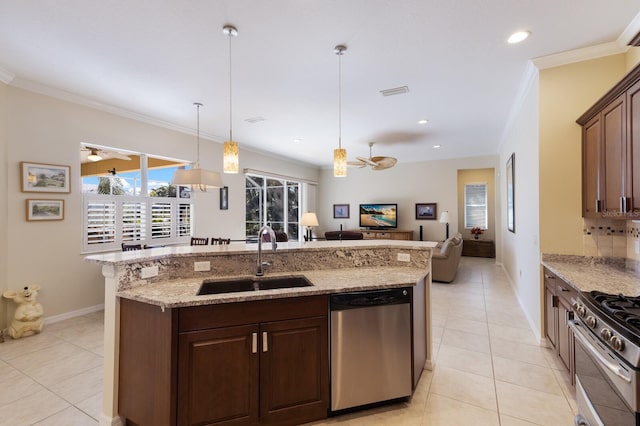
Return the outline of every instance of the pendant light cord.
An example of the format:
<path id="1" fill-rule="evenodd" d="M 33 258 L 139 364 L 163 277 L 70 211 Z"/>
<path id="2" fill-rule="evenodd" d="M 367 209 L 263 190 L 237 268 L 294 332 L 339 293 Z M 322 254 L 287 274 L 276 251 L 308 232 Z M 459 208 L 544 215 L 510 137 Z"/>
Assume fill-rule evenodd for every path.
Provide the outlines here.
<path id="1" fill-rule="evenodd" d="M 232 65 L 231 44 L 231 40 L 233 36 L 231 32 L 229 34 L 229 130 L 229 141 L 233 141 L 232 132 Z"/>
<path id="2" fill-rule="evenodd" d="M 199 137 L 200 131 L 200 115 L 199 111 L 202 104 L 200 103 L 195 103 L 195 104 L 197 108 L 197 151 L 196 164 L 196 168 L 200 168 L 199 162 L 200 146 L 200 141 Z"/>
<path id="3" fill-rule="evenodd" d="M 342 68 L 341 64 L 342 52 L 338 52 L 339 62 L 339 149 L 341 149 L 341 104 L 342 94 L 341 90 L 342 86 Z"/>

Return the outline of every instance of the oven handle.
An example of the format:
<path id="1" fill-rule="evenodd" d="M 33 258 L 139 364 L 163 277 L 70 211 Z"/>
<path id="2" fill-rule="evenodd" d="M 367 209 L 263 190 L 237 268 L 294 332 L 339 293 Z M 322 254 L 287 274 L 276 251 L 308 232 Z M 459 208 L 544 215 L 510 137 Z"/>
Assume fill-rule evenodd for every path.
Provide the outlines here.
<path id="1" fill-rule="evenodd" d="M 606 367 L 609 371 L 627 383 L 631 383 L 631 379 L 625 375 L 620 371 L 620 367 L 610 362 L 600 354 L 598 350 L 591 344 L 583 334 L 581 330 L 579 330 L 580 324 L 576 323 L 576 321 L 569 321 L 569 325 L 574 335 L 579 341 L 590 353 L 596 357 L 600 363 Z"/>

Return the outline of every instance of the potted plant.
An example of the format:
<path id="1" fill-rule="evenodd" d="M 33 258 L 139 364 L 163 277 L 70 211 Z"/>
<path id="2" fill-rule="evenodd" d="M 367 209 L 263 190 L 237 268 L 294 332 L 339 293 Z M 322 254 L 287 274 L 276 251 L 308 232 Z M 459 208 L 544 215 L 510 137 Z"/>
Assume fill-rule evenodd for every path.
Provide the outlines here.
<path id="1" fill-rule="evenodd" d="M 484 229 L 483 229 L 479 227 L 472 227 L 470 231 L 472 235 L 473 233 L 474 239 L 478 239 L 480 235 L 484 233 Z"/>

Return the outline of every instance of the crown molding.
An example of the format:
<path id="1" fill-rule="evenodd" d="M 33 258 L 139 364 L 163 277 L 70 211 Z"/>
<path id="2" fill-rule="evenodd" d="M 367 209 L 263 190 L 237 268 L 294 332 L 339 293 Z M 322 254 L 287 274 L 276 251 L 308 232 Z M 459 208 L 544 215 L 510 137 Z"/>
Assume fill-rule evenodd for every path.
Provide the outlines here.
<path id="1" fill-rule="evenodd" d="M 569 64 L 589 60 L 621 53 L 625 53 L 628 49 L 627 45 L 622 45 L 617 41 L 615 41 L 563 52 L 532 59 L 533 64 L 540 70 Z"/>
<path id="2" fill-rule="evenodd" d="M 11 83 L 14 79 L 16 75 L 7 70 L 1 67 L 0 68 L 0 82 L 7 84 Z"/>
<path id="3" fill-rule="evenodd" d="M 636 40 L 640 31 L 640 13 L 638 13 L 623 32 L 617 39 L 618 43 L 625 46 L 630 44 L 635 38 Z"/>

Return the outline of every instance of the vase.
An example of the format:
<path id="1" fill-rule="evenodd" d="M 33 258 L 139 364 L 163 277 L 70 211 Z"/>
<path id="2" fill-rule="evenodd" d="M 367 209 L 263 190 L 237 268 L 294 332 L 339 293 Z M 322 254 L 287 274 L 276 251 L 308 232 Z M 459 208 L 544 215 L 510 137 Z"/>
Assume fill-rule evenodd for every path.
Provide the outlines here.
<path id="1" fill-rule="evenodd" d="M 474 234 L 474 239 L 478 240 L 479 239 L 479 235 L 478 234 Z"/>

